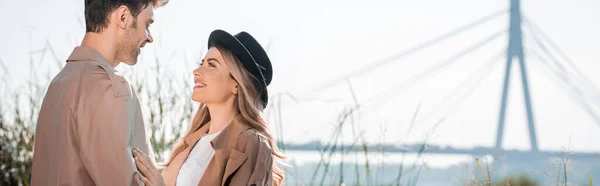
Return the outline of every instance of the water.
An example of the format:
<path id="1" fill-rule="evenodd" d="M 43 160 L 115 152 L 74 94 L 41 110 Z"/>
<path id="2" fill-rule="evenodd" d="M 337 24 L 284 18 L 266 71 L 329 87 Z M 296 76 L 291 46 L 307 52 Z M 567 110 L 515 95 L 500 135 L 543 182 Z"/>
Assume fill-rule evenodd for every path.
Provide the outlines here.
<path id="1" fill-rule="evenodd" d="M 515 180 L 517 176 L 523 176 L 536 181 L 539 185 L 555 185 L 557 181 L 563 179 L 563 165 L 560 157 L 514 156 L 504 156 L 497 159 L 490 155 L 484 155 L 476 157 L 469 155 L 447 154 L 429 154 L 419 155 L 415 153 L 381 153 L 373 152 L 365 156 L 364 152 L 349 152 L 342 155 L 338 152 L 330 156 L 326 153 L 321 159 L 321 153 L 316 151 L 286 151 L 289 165 L 286 169 L 286 185 L 339 185 L 340 181 L 346 185 L 389 185 L 394 185 L 398 182 L 403 185 L 416 181 L 416 185 L 458 185 L 473 184 L 474 180 L 483 184 L 487 179 L 487 174 L 491 174 L 491 182 L 500 182 L 509 177 Z M 571 157 L 567 164 L 568 182 L 575 185 L 587 185 L 590 176 L 600 178 L 600 157 L 589 159 L 579 159 Z M 397 181 L 399 171 L 402 166 L 402 177 Z M 321 160 L 328 162 L 317 166 Z M 477 163 L 476 158 L 480 159 L 480 164 Z"/>

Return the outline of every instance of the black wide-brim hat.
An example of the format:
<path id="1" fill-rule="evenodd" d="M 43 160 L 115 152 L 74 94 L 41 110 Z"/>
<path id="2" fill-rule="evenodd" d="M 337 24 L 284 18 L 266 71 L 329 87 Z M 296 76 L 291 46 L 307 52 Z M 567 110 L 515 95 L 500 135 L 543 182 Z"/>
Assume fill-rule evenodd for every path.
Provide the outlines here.
<path id="1" fill-rule="evenodd" d="M 219 45 L 230 50 L 233 54 L 256 79 L 253 79 L 253 83 L 257 88 L 261 100 L 264 107 L 266 107 L 268 100 L 268 96 L 267 87 L 270 83 L 272 79 L 272 68 L 270 60 L 264 49 L 253 36 L 243 31 L 235 35 L 232 35 L 222 30 L 214 30 L 210 35 L 208 41 L 208 46 L 209 48 L 215 45 Z"/>

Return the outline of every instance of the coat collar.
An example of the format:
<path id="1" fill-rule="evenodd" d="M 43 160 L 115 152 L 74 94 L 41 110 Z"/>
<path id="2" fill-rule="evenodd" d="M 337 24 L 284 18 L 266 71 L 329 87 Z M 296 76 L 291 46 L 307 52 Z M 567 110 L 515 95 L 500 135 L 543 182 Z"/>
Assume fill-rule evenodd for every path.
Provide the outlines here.
<path id="1" fill-rule="evenodd" d="M 67 62 L 74 61 L 76 61 L 89 60 L 98 62 L 105 70 L 112 72 L 116 72 L 116 71 L 104 56 L 94 49 L 83 46 L 77 46 L 79 47 L 75 47 L 73 51 L 69 57 L 68 56 Z"/>
<path id="2" fill-rule="evenodd" d="M 224 148 L 234 148 L 236 141 L 231 139 L 236 139 L 241 133 L 251 128 L 242 121 L 241 115 L 237 115 L 226 128 L 221 131 L 221 133 L 210 142 L 214 150 L 218 150 Z M 199 129 L 183 139 L 186 147 L 190 146 L 194 144 L 205 134 L 206 134 L 210 127 L 210 123 L 207 123 Z"/>
<path id="3" fill-rule="evenodd" d="M 238 136 L 250 128 L 248 125 L 244 124 L 240 115 L 238 114 L 226 128 L 222 130 L 220 134 L 211 141 L 211 145 L 215 151 L 215 155 L 208 166 L 212 166 L 216 170 L 220 169 L 216 167 L 221 167 L 223 172 L 219 180 L 214 180 L 216 177 L 208 177 L 206 172 L 201 179 L 199 185 L 216 185 L 215 181 L 220 182 L 222 186 L 225 184 L 224 180 L 235 172 L 243 163 L 247 158 L 246 154 L 237 150 L 235 146 L 237 143 Z M 170 186 L 175 185 L 181 167 L 187 158 L 193 146 L 210 128 L 210 124 L 206 124 L 186 137 L 183 138 L 183 142 L 185 146 L 185 150 L 178 154 L 168 167 L 162 173 L 166 183 Z"/>
<path id="4" fill-rule="evenodd" d="M 105 71 L 108 75 L 111 81 L 113 92 L 115 97 L 125 96 L 131 94 L 129 85 L 125 79 L 118 73 L 104 56 L 97 51 L 91 48 L 83 46 L 75 47 L 73 51 L 67 60 L 67 62 L 82 61 L 93 61 Z"/>

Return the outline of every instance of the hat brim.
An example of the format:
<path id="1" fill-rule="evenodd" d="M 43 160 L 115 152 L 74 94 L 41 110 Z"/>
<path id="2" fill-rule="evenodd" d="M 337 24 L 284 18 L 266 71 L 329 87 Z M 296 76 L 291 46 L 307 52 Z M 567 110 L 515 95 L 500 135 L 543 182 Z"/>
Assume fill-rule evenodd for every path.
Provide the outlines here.
<path id="1" fill-rule="evenodd" d="M 264 107 L 266 107 L 268 101 L 268 97 L 267 84 L 261 70 L 259 66 L 252 55 L 240 41 L 232 35 L 225 31 L 221 30 L 214 30 L 210 35 L 208 41 L 208 48 L 209 48 L 215 45 L 219 45 L 224 47 L 230 50 L 238 59 L 248 71 L 252 74 L 259 75 L 254 81 L 257 87 L 257 89 Z"/>

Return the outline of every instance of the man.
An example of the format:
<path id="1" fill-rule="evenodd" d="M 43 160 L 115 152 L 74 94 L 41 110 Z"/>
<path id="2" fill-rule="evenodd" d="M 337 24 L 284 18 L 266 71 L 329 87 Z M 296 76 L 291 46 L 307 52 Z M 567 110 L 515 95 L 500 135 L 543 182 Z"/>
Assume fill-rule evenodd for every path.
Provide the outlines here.
<path id="1" fill-rule="evenodd" d="M 147 153 L 152 154 L 138 100 L 131 86 L 114 68 L 121 62 L 130 65 L 136 64 L 140 49 L 147 43 L 152 43 L 153 39 L 148 29 L 153 20 L 153 12 L 155 8 L 164 5 L 167 1 L 153 0 L 85 0 L 85 11 L 86 33 L 81 45 L 75 49 L 67 60 L 67 64 L 51 82 L 44 99 L 37 123 L 32 173 L 32 185 L 140 185 L 139 176 L 130 151 L 135 147 Z"/>

